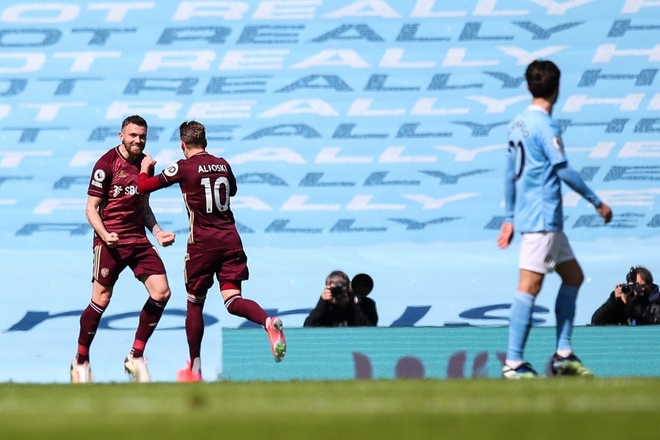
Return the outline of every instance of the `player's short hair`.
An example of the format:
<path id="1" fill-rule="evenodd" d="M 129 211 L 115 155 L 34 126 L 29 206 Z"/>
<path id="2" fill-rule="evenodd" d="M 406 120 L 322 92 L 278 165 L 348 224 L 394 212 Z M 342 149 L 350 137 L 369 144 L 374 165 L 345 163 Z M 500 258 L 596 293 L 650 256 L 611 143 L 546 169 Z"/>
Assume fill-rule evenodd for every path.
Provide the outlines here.
<path id="1" fill-rule="evenodd" d="M 180 134 L 180 140 L 188 145 L 195 145 L 206 149 L 207 143 L 205 129 L 204 125 L 196 121 L 192 120 L 193 121 L 186 121 L 181 124 L 179 128 Z"/>
<path id="2" fill-rule="evenodd" d="M 548 98 L 559 88 L 560 71 L 556 64 L 548 60 L 536 60 L 529 64 L 526 70 L 525 77 L 530 91 L 533 97 L 538 98 Z"/>
<path id="3" fill-rule="evenodd" d="M 336 270 L 329 274 L 326 278 L 326 286 L 332 283 L 338 284 L 342 284 L 345 286 L 349 286 L 349 278 L 347 274 L 342 271 Z"/>
<path id="4" fill-rule="evenodd" d="M 133 115 L 125 118 L 122 123 L 121 128 L 122 129 L 127 126 L 127 125 L 132 124 L 136 125 L 140 127 L 148 128 L 148 125 L 146 120 L 140 116 L 138 115 Z"/>

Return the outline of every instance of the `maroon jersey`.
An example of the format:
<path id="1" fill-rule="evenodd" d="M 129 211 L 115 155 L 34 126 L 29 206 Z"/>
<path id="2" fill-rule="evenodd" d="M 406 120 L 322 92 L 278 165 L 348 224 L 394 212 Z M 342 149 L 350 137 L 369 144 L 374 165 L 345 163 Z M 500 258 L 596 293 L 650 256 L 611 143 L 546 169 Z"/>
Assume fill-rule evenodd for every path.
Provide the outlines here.
<path id="1" fill-rule="evenodd" d="M 169 186 L 175 183 L 179 183 L 187 210 L 190 230 L 188 241 L 189 250 L 209 250 L 242 248 L 242 243 L 235 225 L 234 217 L 230 207 L 230 198 L 236 194 L 237 189 L 236 180 L 231 168 L 226 160 L 212 155 L 206 152 L 202 152 L 194 155 L 187 159 L 182 159 L 163 170 L 158 179 L 162 186 Z"/>
<path id="2" fill-rule="evenodd" d="M 94 166 L 87 193 L 90 196 L 103 198 L 99 213 L 108 232 L 115 232 L 119 237 L 119 244 L 122 245 L 148 241 L 146 235 L 144 219 L 144 212 L 147 202 L 147 196 L 139 193 L 137 187 L 138 176 L 140 171 L 140 164 L 144 156 L 142 155 L 133 163 L 128 162 L 119 152 L 119 147 L 115 147 L 103 155 Z M 99 243 L 100 239 L 95 233 L 95 244 Z"/>

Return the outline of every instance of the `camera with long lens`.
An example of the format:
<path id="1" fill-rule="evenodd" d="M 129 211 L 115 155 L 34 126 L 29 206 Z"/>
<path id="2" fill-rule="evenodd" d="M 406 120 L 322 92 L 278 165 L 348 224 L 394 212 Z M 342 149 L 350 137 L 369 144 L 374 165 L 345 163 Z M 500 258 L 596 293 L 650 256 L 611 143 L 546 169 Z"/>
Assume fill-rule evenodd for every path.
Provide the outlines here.
<path id="1" fill-rule="evenodd" d="M 347 294 L 348 292 L 348 286 L 342 283 L 336 283 L 335 285 L 330 288 L 331 296 L 334 298 L 341 298 Z"/>
<path id="2" fill-rule="evenodd" d="M 635 268 L 631 266 L 630 270 L 626 276 L 626 283 L 622 284 L 621 287 L 622 292 L 626 295 L 631 295 L 639 291 L 640 287 L 637 281 L 637 272 Z"/>
<path id="3" fill-rule="evenodd" d="M 369 295 L 373 289 L 374 285 L 372 277 L 364 273 L 360 273 L 353 277 L 348 286 L 342 283 L 336 283 L 330 290 L 332 298 L 341 298 L 349 293 L 349 285 L 351 291 L 358 300 Z"/>
<path id="4" fill-rule="evenodd" d="M 351 281 L 351 287 L 353 292 L 358 298 L 368 296 L 371 291 L 373 290 L 374 284 L 372 277 L 365 273 L 362 273 L 355 275 Z"/>

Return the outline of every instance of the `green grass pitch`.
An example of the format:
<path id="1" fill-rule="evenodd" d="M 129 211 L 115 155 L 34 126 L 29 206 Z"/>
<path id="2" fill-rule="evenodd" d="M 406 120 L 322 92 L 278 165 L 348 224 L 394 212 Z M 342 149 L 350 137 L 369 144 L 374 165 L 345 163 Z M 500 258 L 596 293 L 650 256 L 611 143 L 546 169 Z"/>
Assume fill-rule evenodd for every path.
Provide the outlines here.
<path id="1" fill-rule="evenodd" d="M 403 380 L 255 382 L 210 382 L 189 384 L 163 383 L 140 384 L 116 383 L 75 385 L 61 384 L 0 384 L 0 439 L 109 439 L 113 440 L 144 439 L 329 439 L 512 439 L 656 439 L 660 437 L 657 416 L 660 405 L 660 378 L 593 379 L 545 378 L 522 381 L 509 381 L 493 379 L 453 380 Z"/>

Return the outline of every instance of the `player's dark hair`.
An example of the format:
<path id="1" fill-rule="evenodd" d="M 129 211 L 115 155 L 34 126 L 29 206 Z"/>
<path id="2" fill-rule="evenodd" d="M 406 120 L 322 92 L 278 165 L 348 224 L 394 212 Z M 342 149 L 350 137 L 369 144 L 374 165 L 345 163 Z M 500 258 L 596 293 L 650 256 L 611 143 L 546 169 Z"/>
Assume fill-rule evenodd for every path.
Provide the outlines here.
<path id="1" fill-rule="evenodd" d="M 349 283 L 349 278 L 347 274 L 342 271 L 336 270 L 329 274 L 326 278 L 326 286 L 331 284 L 329 283 L 342 284 L 348 287 Z"/>
<path id="2" fill-rule="evenodd" d="M 136 126 L 148 128 L 148 125 L 146 120 L 140 116 L 138 115 L 133 115 L 125 118 L 122 123 L 121 128 L 122 129 L 128 125 L 131 124 L 138 125 Z"/>
<path id="3" fill-rule="evenodd" d="M 556 64 L 548 60 L 534 60 L 526 69 L 525 77 L 530 91 L 533 97 L 538 98 L 548 98 L 553 95 L 559 86 L 560 75 L 560 71 Z"/>
<path id="4" fill-rule="evenodd" d="M 180 140 L 188 145 L 192 145 L 199 146 L 206 149 L 207 143 L 205 129 L 204 125 L 198 122 L 193 120 L 194 121 L 187 121 L 182 123 L 179 128 L 180 134 Z"/>

